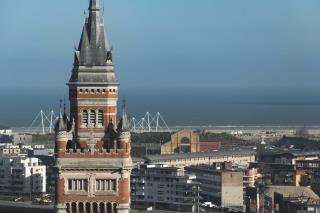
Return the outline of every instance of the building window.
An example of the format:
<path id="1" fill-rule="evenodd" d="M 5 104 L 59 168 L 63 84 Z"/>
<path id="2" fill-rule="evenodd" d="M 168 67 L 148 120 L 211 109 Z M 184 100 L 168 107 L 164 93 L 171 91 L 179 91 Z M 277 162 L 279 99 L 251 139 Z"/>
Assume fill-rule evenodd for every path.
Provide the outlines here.
<path id="1" fill-rule="evenodd" d="M 91 123 L 94 127 L 96 123 L 96 114 L 94 110 L 91 110 L 90 113 L 90 125 Z"/>
<path id="2" fill-rule="evenodd" d="M 87 127 L 88 125 L 88 113 L 85 109 L 82 113 L 82 127 Z"/>
<path id="3" fill-rule="evenodd" d="M 116 180 L 114 179 L 97 179 L 96 182 L 96 190 L 99 191 L 116 191 Z"/>
<path id="4" fill-rule="evenodd" d="M 100 110 L 98 112 L 98 125 L 99 127 L 103 127 L 103 112 L 104 111 Z"/>
<path id="5" fill-rule="evenodd" d="M 86 179 L 69 179 L 68 182 L 68 190 L 73 191 L 87 191 L 88 189 L 88 180 Z"/>

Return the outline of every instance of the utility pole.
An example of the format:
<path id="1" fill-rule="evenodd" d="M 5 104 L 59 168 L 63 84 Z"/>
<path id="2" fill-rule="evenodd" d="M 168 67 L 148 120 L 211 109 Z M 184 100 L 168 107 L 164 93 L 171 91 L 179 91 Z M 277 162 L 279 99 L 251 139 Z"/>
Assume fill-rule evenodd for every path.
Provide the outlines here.
<path id="1" fill-rule="evenodd" d="M 199 185 L 197 185 L 197 213 L 201 212 L 200 211 L 199 204 Z"/>

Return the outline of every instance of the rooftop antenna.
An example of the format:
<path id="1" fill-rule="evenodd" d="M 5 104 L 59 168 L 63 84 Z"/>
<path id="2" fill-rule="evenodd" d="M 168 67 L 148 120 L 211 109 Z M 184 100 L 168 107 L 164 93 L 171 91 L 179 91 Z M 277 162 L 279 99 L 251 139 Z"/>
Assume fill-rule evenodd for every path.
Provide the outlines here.
<path id="1" fill-rule="evenodd" d="M 105 2 L 103 0 L 103 9 L 102 14 L 104 17 L 105 11 Z"/>
<path id="2" fill-rule="evenodd" d="M 83 13 L 84 19 L 84 23 L 86 23 L 87 22 L 86 11 L 85 9 Z"/>
<path id="3" fill-rule="evenodd" d="M 124 110 L 125 109 L 127 101 L 126 100 L 124 96 L 123 98 L 122 102 L 123 106 Z"/>
<path id="4" fill-rule="evenodd" d="M 64 95 L 64 114 L 66 114 L 66 99 Z"/>
<path id="5" fill-rule="evenodd" d="M 59 106 L 60 110 L 59 108 L 60 116 L 61 118 L 62 114 L 62 103 L 63 101 L 61 97 L 59 101 L 60 103 L 60 108 Z"/>

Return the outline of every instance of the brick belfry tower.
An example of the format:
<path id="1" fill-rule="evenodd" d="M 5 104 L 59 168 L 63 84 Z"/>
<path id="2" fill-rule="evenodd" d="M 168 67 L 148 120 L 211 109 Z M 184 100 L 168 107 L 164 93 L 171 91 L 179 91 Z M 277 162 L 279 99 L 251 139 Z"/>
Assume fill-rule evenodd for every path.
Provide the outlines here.
<path id="1" fill-rule="evenodd" d="M 118 91 L 119 84 L 115 76 L 111 50 L 106 41 L 103 19 L 100 13 L 99 0 L 90 0 L 89 15 L 86 19 L 78 49 L 75 51 L 73 68 L 71 77 L 68 83 L 69 89 L 70 111 L 70 122 L 65 113 L 61 113 L 55 127 L 55 151 L 57 175 L 55 212 L 60 213 L 128 213 L 130 206 L 130 177 L 132 166 L 132 162 L 130 154 L 130 134 L 126 112 L 124 103 L 122 111 L 122 117 L 116 126 Z"/>

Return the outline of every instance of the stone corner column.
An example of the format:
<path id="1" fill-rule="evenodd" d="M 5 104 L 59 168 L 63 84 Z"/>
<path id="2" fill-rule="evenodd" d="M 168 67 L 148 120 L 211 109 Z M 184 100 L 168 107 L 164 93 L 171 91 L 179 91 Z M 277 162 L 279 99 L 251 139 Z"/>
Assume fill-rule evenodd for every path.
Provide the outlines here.
<path id="1" fill-rule="evenodd" d="M 64 204 L 59 204 L 55 205 L 54 211 L 55 210 L 54 212 L 57 213 L 66 213 L 66 205 Z"/>
<path id="2" fill-rule="evenodd" d="M 120 204 L 116 206 L 117 210 L 117 213 L 129 213 L 130 207 L 130 205 L 128 204 Z"/>

